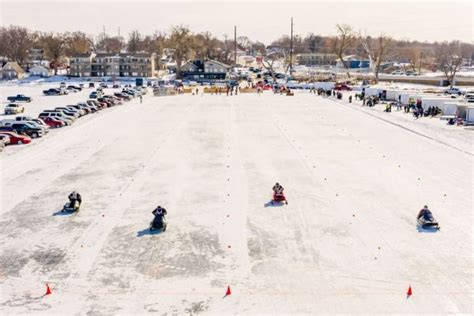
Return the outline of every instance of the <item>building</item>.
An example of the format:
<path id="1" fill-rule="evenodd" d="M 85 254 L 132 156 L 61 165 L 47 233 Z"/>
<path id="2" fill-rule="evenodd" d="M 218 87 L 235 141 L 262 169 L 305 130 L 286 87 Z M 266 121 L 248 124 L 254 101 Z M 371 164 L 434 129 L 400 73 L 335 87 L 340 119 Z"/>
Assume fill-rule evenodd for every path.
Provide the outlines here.
<path id="1" fill-rule="evenodd" d="M 30 75 L 33 76 L 48 77 L 52 75 L 52 73 L 51 69 L 47 68 L 47 67 L 39 65 L 33 67 L 28 70 Z"/>
<path id="2" fill-rule="evenodd" d="M 199 60 L 195 60 L 187 63 L 181 67 L 181 78 L 184 80 L 202 81 L 213 80 L 224 80 L 230 67 L 230 66 L 214 60 L 209 60 L 203 61 Z"/>
<path id="3" fill-rule="evenodd" d="M 353 70 L 360 69 L 366 69 L 370 68 L 370 61 L 367 59 L 353 55 L 349 55 L 349 56 L 342 57 L 346 65 L 349 69 L 355 69 Z M 341 69 L 345 67 L 341 60 L 337 58 L 336 66 Z"/>
<path id="4" fill-rule="evenodd" d="M 2 79 L 8 80 L 17 79 L 22 79 L 26 76 L 26 72 L 21 68 L 17 62 L 7 62 L 2 68 Z"/>
<path id="5" fill-rule="evenodd" d="M 69 62 L 70 66 L 69 71 L 69 75 L 73 77 L 88 77 L 92 76 L 91 73 L 91 66 L 92 58 L 96 55 L 92 53 L 77 53 L 70 57 Z"/>
<path id="6" fill-rule="evenodd" d="M 312 53 L 303 53 L 301 54 L 297 54 L 296 57 L 296 61 L 298 65 L 313 66 L 335 66 L 337 62 L 337 55 L 335 54 Z"/>
<path id="7" fill-rule="evenodd" d="M 152 77 L 155 75 L 156 67 L 156 54 L 140 52 L 135 54 L 127 53 L 114 54 L 112 53 L 95 53 L 79 54 L 75 55 L 70 58 L 70 76 L 79 77 Z"/>

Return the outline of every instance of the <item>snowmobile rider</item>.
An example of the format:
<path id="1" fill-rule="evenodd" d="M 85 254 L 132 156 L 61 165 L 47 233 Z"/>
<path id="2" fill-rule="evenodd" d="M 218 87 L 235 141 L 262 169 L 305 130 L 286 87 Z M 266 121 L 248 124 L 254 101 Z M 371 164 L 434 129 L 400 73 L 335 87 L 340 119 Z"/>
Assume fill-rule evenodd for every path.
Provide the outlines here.
<path id="1" fill-rule="evenodd" d="M 273 190 L 275 194 L 283 194 L 284 189 L 278 182 L 273 186 L 272 190 Z"/>
<path id="2" fill-rule="evenodd" d="M 161 220 L 167 213 L 166 209 L 165 209 L 160 206 L 158 206 L 155 210 L 154 209 L 152 213 L 155 217 L 155 220 Z"/>
<path id="3" fill-rule="evenodd" d="M 74 191 L 68 196 L 70 203 L 70 205 L 72 208 L 77 200 L 79 204 L 79 207 L 82 203 L 82 198 L 80 194 L 75 191 Z"/>
<path id="4" fill-rule="evenodd" d="M 419 212 L 417 216 L 417 220 L 418 220 L 423 217 L 424 219 L 428 219 L 433 218 L 433 216 L 430 210 L 429 210 L 427 205 L 424 205 L 424 206 Z"/>

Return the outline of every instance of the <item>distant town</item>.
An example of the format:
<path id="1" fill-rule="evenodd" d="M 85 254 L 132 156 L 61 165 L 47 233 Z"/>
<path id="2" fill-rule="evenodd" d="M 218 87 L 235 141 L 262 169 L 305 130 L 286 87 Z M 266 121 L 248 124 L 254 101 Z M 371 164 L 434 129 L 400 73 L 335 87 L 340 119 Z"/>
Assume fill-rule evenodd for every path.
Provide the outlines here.
<path id="1" fill-rule="evenodd" d="M 20 26 L 12 25 L 0 28 L 0 61 L 2 66 L 0 76 L 4 80 L 23 79 L 28 76 L 39 77 L 55 76 L 112 78 L 131 77 L 159 78 L 171 75 L 178 79 L 209 82 L 214 80 L 235 79 L 239 77 L 238 67 L 250 67 L 267 71 L 274 81 L 279 73 L 289 80 L 310 81 L 321 80 L 325 77 L 362 75 L 376 81 L 383 80 L 405 81 L 409 77 L 412 82 L 416 76 L 425 75 L 444 78 L 446 85 L 452 83 L 456 77 L 469 77 L 474 55 L 474 44 L 456 41 L 432 43 L 394 39 L 383 35 L 374 37 L 358 32 L 348 25 L 335 25 L 338 36 L 322 36 L 310 33 L 304 36 L 296 34 L 283 35 L 268 45 L 237 34 L 237 26 L 233 37 L 220 38 L 208 32 L 196 34 L 184 26 L 176 26 L 168 33 L 158 31 L 151 35 L 144 35 L 135 30 L 126 36 L 103 34 L 93 36 L 81 32 L 49 33 L 39 32 Z"/>

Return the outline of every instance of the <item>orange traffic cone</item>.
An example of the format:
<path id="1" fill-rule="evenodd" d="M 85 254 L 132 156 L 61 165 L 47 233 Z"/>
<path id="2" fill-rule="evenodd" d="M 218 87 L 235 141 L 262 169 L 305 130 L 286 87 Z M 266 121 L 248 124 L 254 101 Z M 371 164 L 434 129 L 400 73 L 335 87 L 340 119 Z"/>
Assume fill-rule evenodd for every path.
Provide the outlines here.
<path id="1" fill-rule="evenodd" d="M 412 294 L 412 289 L 410 285 L 407 292 L 407 297 L 410 297 Z"/>
<path id="2" fill-rule="evenodd" d="M 228 296 L 232 294 L 231 291 L 230 286 L 228 286 L 225 296 Z"/>
<path id="3" fill-rule="evenodd" d="M 46 282 L 46 293 L 44 294 L 45 296 L 48 295 L 52 294 L 52 293 L 48 284 Z"/>

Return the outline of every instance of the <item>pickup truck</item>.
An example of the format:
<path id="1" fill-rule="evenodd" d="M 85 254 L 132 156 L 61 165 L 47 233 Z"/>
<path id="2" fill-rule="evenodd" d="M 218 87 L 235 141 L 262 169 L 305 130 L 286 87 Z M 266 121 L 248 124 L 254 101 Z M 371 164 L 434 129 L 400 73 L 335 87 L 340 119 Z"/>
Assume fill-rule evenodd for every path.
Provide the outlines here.
<path id="1" fill-rule="evenodd" d="M 47 96 L 56 95 L 64 95 L 68 94 L 68 91 L 64 89 L 55 88 L 51 88 L 47 90 L 43 90 L 43 94 Z"/>
<path id="2" fill-rule="evenodd" d="M 22 113 L 24 112 L 24 108 L 22 105 L 14 103 L 13 103 L 6 105 L 4 111 L 5 115 Z"/>
<path id="3" fill-rule="evenodd" d="M 11 96 L 7 97 L 7 100 L 10 102 L 22 101 L 25 102 L 31 102 L 32 100 L 32 98 L 21 94 L 19 94 L 15 96 Z"/>
<path id="4" fill-rule="evenodd" d="M 444 92 L 445 94 L 456 95 L 462 95 L 464 93 L 460 88 L 454 87 L 449 89 L 448 89 Z"/>
<path id="5" fill-rule="evenodd" d="M 31 137 L 31 138 L 35 138 L 43 136 L 44 133 L 42 128 L 39 127 L 27 122 L 20 122 L 9 125 L 11 126 L 2 127 L 1 130 L 10 131 L 12 131 L 19 134 L 25 134 Z"/>

